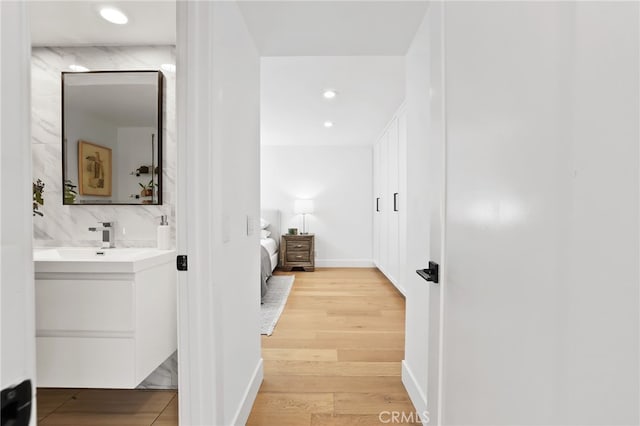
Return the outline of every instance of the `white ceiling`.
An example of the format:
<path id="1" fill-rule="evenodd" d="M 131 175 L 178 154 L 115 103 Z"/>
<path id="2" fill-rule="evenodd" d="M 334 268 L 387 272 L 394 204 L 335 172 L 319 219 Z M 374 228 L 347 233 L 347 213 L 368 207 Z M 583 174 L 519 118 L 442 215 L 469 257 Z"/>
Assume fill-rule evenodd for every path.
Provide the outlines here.
<path id="1" fill-rule="evenodd" d="M 239 1 L 240 7 L 250 32 L 262 57 L 262 143 L 270 145 L 319 145 L 372 144 L 404 97 L 404 57 L 427 8 L 427 1 Z M 176 26 L 176 1 L 114 1 L 91 0 L 87 1 L 30 1 L 32 41 L 35 46 L 134 45 L 175 44 Z M 129 24 L 122 26 L 107 23 L 97 12 L 102 5 L 116 6 L 129 16 Z M 331 102 L 322 98 L 322 91 L 328 87 L 337 89 L 339 96 Z M 321 125 L 326 120 L 334 121 L 334 127 L 328 130 Z"/>
<path id="2" fill-rule="evenodd" d="M 239 4 L 248 27 L 262 56 L 339 56 L 362 55 L 404 55 L 427 8 L 427 1 L 299 1 L 248 1 L 240 0 Z M 117 45 L 157 45 L 176 44 L 176 0 L 111 1 L 107 0 L 91 0 L 57 1 L 29 1 L 32 42 L 34 46 Z M 109 23 L 99 16 L 98 11 L 103 6 L 117 7 L 129 17 L 129 23 L 121 26 Z"/>
<path id="3" fill-rule="evenodd" d="M 275 57 L 261 58 L 261 141 L 263 145 L 370 145 L 375 141 L 404 98 L 404 57 L 343 56 L 339 57 Z M 322 96 L 324 89 L 335 89 L 339 94 L 335 99 L 327 100 Z M 333 128 L 324 128 L 323 123 L 328 120 L 334 123 Z"/>
<path id="4" fill-rule="evenodd" d="M 382 56 L 405 55 L 408 48 L 427 9 L 427 1 L 397 1 L 243 1 L 239 2 L 243 15 L 260 53 L 264 56 L 344 56 L 359 55 Z"/>
<path id="5" fill-rule="evenodd" d="M 32 1 L 28 3 L 31 22 L 31 37 L 33 46 L 138 45 L 174 45 L 176 38 L 176 1 L 92 1 Z M 97 11 L 103 6 L 116 7 L 128 16 L 129 22 L 125 25 L 115 25 L 104 20 Z"/>

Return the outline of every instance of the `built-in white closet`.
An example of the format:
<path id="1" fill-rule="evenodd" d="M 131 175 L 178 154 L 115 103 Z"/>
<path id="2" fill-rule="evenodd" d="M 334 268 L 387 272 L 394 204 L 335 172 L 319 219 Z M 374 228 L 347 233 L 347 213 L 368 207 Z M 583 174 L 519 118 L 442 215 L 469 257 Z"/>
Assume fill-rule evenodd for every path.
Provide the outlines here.
<path id="1" fill-rule="evenodd" d="M 374 263 L 404 295 L 404 288 L 402 281 L 400 264 L 401 262 L 400 249 L 403 245 L 401 229 L 402 224 L 406 217 L 401 206 L 401 198 L 404 191 L 400 184 L 406 180 L 402 179 L 401 160 L 401 152 L 406 152 L 406 116 L 402 105 L 386 127 L 379 139 L 374 146 L 373 156 L 374 208 Z"/>

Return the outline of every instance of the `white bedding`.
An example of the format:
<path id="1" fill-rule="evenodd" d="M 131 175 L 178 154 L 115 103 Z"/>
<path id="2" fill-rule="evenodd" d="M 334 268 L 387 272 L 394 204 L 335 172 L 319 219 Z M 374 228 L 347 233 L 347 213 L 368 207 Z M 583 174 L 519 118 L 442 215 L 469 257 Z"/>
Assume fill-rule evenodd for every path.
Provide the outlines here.
<path id="1" fill-rule="evenodd" d="M 279 254 L 277 253 L 274 254 L 270 256 L 272 257 L 270 258 L 271 262 L 271 267 L 272 273 L 278 265 L 279 258 Z"/>
<path id="2" fill-rule="evenodd" d="M 278 247 L 277 243 L 274 238 L 270 238 L 261 239 L 260 242 L 262 246 L 266 249 L 269 254 L 271 262 L 271 270 L 274 271 L 278 264 Z"/>
<path id="3" fill-rule="evenodd" d="M 277 253 L 277 244 L 275 240 L 275 239 L 269 237 L 269 238 L 262 239 L 260 240 L 260 244 L 266 249 L 270 256 L 271 256 Z"/>
<path id="4" fill-rule="evenodd" d="M 281 233 L 281 218 L 280 211 L 276 209 L 261 209 L 261 217 L 268 225 L 265 230 L 271 232 L 271 236 L 265 239 L 261 239 L 261 245 L 265 247 L 270 256 L 271 262 L 271 267 L 272 271 L 278 266 L 279 260 L 279 241 Z"/>

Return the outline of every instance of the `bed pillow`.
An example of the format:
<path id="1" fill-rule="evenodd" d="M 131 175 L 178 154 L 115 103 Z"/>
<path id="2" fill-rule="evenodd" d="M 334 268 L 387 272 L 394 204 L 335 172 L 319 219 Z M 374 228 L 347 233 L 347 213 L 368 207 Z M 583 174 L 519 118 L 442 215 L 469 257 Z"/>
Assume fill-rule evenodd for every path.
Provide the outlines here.
<path id="1" fill-rule="evenodd" d="M 261 239 L 265 239 L 269 237 L 271 234 L 271 232 L 263 229 L 261 232 Z"/>
<path id="2" fill-rule="evenodd" d="M 260 225 L 263 230 L 267 228 L 270 224 L 270 223 L 263 218 L 261 218 L 260 221 Z"/>

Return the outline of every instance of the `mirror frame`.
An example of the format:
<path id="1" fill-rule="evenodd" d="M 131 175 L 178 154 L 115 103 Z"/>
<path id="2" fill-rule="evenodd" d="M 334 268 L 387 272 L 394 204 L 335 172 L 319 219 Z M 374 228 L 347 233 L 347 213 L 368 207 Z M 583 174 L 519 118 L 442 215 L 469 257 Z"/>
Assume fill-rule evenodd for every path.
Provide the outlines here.
<path id="1" fill-rule="evenodd" d="M 163 204 L 163 171 L 164 173 L 163 152 L 164 148 L 163 143 L 164 123 L 163 119 L 164 113 L 164 74 L 159 70 L 98 70 L 96 71 L 85 71 L 81 72 L 65 71 L 61 71 L 61 118 L 62 124 L 61 128 L 62 162 L 62 184 L 61 188 L 62 196 L 62 204 L 69 206 L 117 206 L 122 205 L 145 206 L 155 206 Z M 101 73 L 153 73 L 157 74 L 158 97 L 157 98 L 157 153 L 158 157 L 157 198 L 157 202 L 149 204 L 137 203 L 126 203 L 120 202 L 104 203 L 86 202 L 81 203 L 65 204 L 64 192 L 67 169 L 67 145 L 65 142 L 65 95 L 64 86 L 66 74 L 98 74 Z"/>

